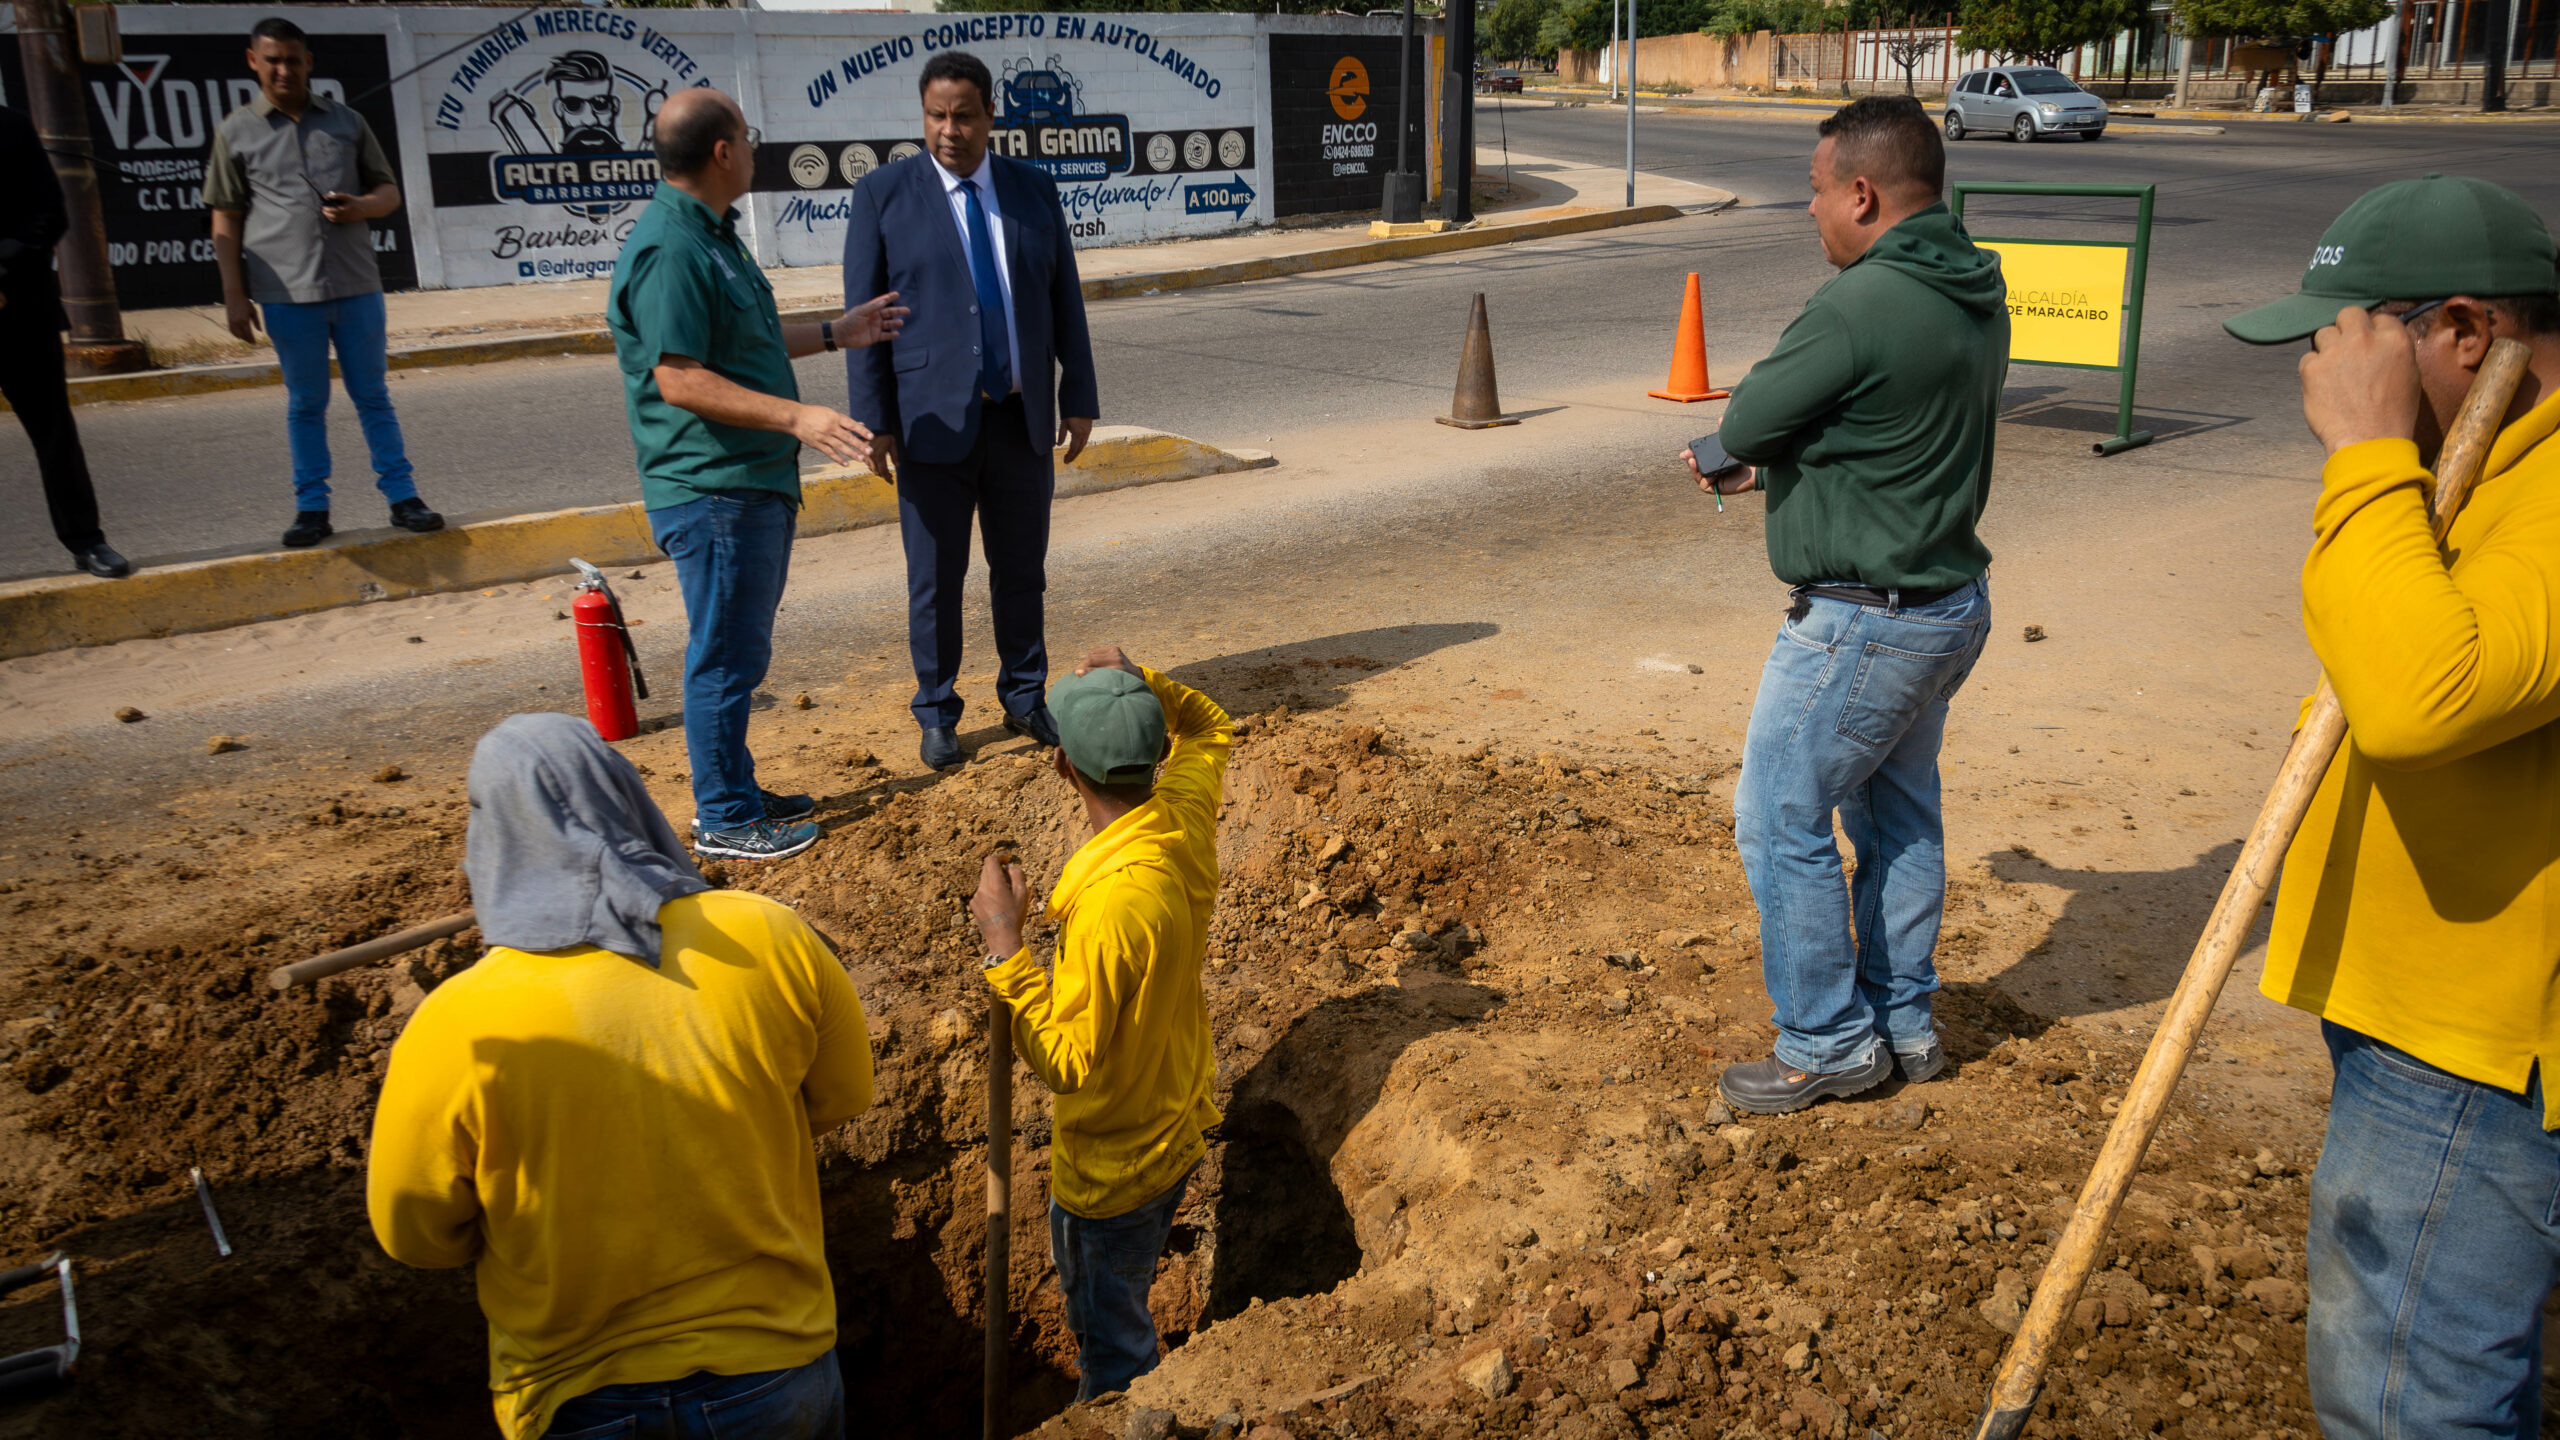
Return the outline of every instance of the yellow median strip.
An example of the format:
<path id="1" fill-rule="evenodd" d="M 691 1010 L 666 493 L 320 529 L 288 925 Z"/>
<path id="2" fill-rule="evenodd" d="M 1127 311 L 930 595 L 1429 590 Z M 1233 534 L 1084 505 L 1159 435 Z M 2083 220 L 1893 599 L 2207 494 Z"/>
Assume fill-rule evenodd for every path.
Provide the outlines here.
<path id="1" fill-rule="evenodd" d="M 353 538 L 308 549 L 230 557 L 145 569 L 122 581 L 73 576 L 0 583 L 0 660 L 133 639 L 206 631 L 368 602 L 485 587 L 567 573 L 572 555 L 608 567 L 659 561 L 641 505 L 632 503 L 504 517 L 428 533 Z M 1137 427 L 1101 426 L 1077 464 L 1057 471 L 1057 494 L 1071 496 L 1263 467 L 1276 463 L 1268 451 L 1224 450 L 1185 437 Z M 805 537 L 893 522 L 897 512 L 893 487 L 865 470 L 834 467 L 806 475 L 798 533 Z"/>

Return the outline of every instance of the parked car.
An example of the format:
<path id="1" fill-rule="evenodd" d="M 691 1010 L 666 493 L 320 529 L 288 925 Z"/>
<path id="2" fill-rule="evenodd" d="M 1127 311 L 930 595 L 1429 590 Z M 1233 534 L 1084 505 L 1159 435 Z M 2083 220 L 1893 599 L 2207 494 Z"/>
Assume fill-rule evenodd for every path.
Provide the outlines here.
<path id="1" fill-rule="evenodd" d="M 1483 93 L 1521 93 L 1524 87 L 1521 73 L 1515 68 L 1496 68 L 1486 72 L 1480 77 L 1479 90 Z"/>
<path id="2" fill-rule="evenodd" d="M 2073 134 L 2092 142 L 2104 135 L 2108 112 L 2103 100 L 2076 85 L 2066 74 L 2047 66 L 1999 66 L 1967 72 L 1948 93 L 1944 123 L 1947 140 L 1961 140 L 1973 132 L 2006 133 L 2013 141 L 2025 143 L 2047 135 Z"/>

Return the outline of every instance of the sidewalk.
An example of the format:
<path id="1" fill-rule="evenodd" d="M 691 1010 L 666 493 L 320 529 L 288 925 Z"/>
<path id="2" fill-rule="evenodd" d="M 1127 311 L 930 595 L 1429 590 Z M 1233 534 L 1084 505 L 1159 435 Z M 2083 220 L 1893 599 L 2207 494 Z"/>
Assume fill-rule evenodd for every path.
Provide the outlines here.
<path id="1" fill-rule="evenodd" d="M 1638 175 L 1635 208 L 1624 206 L 1624 173 L 1511 153 L 1508 184 L 1502 152 L 1478 148 L 1479 220 L 1463 230 L 1382 240 L 1371 236 L 1368 219 L 1317 225 L 1278 224 L 1238 234 L 1081 250 L 1077 257 L 1088 300 L 1295 274 L 1664 219 L 1723 208 L 1736 198 L 1728 191 L 1666 177 Z M 392 367 L 482 363 L 540 355 L 611 352 L 602 312 L 610 281 L 596 280 L 400 293 L 385 296 Z M 229 337 L 219 305 L 126 312 L 126 333 L 161 354 L 193 361 L 166 369 L 72 381 L 74 404 L 159 397 L 279 383 L 269 347 L 244 347 Z M 766 272 L 786 319 L 830 316 L 844 305 L 836 266 L 774 268 Z"/>
<path id="2" fill-rule="evenodd" d="M 2524 124 L 2560 122 L 2560 107 L 2517 110 L 2488 115 L 2463 107 L 2403 105 L 2387 109 L 2376 106 L 2324 106 L 2307 119 L 2312 121 L 2405 124 Z M 1637 90 L 1639 113 L 1650 107 L 1740 112 L 1809 108 L 1827 111 L 1846 103 L 1840 96 L 1769 95 L 1737 90 L 1700 91 L 1677 95 L 1668 92 Z M 2307 118 L 2287 110 L 2260 112 L 2238 107 L 2181 107 L 2109 100 L 2110 120 L 2169 121 L 2304 123 Z M 1623 91 L 1613 100 L 1605 85 L 1540 85 L 1520 96 L 1487 97 L 1517 104 L 1585 105 L 1624 104 Z M 2177 131 L 2179 126 L 2137 126 L 2142 129 Z M 1920 95 L 1923 105 L 1934 104 L 1931 94 Z"/>

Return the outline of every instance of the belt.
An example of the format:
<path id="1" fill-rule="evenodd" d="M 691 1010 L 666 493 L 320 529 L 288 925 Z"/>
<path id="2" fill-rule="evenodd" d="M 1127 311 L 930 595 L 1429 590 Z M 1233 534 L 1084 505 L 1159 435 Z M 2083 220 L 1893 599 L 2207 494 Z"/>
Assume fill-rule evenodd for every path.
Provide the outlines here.
<path id="1" fill-rule="evenodd" d="M 1899 589 L 1881 589 L 1857 585 L 1831 584 L 1810 584 L 1791 587 L 1790 595 L 1799 601 L 1808 598 L 1821 598 L 1859 606 L 1896 610 L 1920 607 L 1935 603 L 1971 586 L 1975 580 L 1970 579 L 1953 586 L 1929 590 Z"/>

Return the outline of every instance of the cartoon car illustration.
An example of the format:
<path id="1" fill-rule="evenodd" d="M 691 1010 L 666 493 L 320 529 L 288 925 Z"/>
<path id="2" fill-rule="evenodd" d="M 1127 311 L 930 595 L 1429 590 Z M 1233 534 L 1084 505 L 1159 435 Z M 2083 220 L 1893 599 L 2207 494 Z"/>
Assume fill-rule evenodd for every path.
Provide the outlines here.
<path id="1" fill-rule="evenodd" d="M 1004 79 L 1006 121 L 1014 124 L 1035 123 L 1073 118 L 1073 91 L 1069 82 L 1054 70 L 1034 69 L 1014 73 Z"/>

